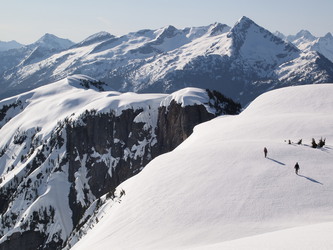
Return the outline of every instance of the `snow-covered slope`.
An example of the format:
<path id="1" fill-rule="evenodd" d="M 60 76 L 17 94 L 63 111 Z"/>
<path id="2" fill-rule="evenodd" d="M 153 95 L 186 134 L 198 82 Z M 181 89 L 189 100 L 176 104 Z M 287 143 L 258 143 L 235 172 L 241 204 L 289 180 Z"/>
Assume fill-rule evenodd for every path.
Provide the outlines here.
<path id="1" fill-rule="evenodd" d="M 307 48 L 306 44 L 310 43 L 316 40 L 317 38 L 311 34 L 308 30 L 301 30 L 295 35 L 290 35 L 286 37 L 286 40 L 293 43 L 294 44 L 300 49 L 302 50 L 307 49 Z"/>
<path id="2" fill-rule="evenodd" d="M 321 37 L 316 40 L 313 44 L 311 50 L 318 51 L 333 62 L 333 37 L 331 33 L 327 33 L 324 37 Z"/>
<path id="3" fill-rule="evenodd" d="M 333 84 L 324 84 L 282 88 L 266 93 L 260 96 L 238 116 L 219 117 L 195 127 L 193 134 L 172 152 L 157 157 L 139 174 L 120 185 L 115 193 L 119 195 L 101 207 L 94 219 L 100 222 L 89 227 L 88 233 L 72 249 L 264 249 L 333 249 L 331 233 L 333 224 L 333 184 L 332 180 L 333 170 L 332 164 L 333 160 Z M 312 137 L 317 141 L 321 138 L 326 138 L 326 145 L 321 148 L 311 148 Z M 300 165 L 300 174 L 296 175 L 293 167 L 297 161 Z M 268 157 L 264 158 L 263 147 L 268 147 Z M 302 139 L 302 144 L 295 143 Z"/>
<path id="4" fill-rule="evenodd" d="M 290 85 L 329 82 L 333 81 L 333 63 L 326 62 L 324 58 L 315 52 L 302 52 L 288 42 L 282 40 L 246 17 L 242 17 L 232 28 L 224 24 L 216 23 L 207 26 L 178 29 L 170 25 L 156 30 L 142 30 L 119 37 L 113 36 L 105 32 L 98 33 L 67 49 L 56 53 L 45 54 L 39 50 L 33 51 L 24 59 L 20 59 L 17 64 L 5 67 L 3 75 L 0 79 L 0 96 L 8 96 L 14 92 L 20 92 L 52 82 L 73 74 L 84 74 L 103 81 L 110 85 L 115 90 L 122 91 L 170 93 L 189 86 L 202 88 L 215 89 L 229 97 L 245 105 L 251 101 L 260 94 L 268 90 Z"/>
<path id="5" fill-rule="evenodd" d="M 8 82 L 7 79 L 15 77 L 14 75 L 23 73 L 21 72 L 32 67 L 39 67 L 39 62 L 61 51 L 66 50 L 74 44 L 74 43 L 67 39 L 59 38 L 51 34 L 46 34 L 34 43 L 14 49 L 4 51 L 0 51 L 0 75 L 7 75 L 3 79 L 1 76 L 0 84 L 7 92 L 7 94 L 1 96 L 2 98 L 11 96 L 15 94 L 22 93 L 32 89 L 35 84 L 36 79 L 32 80 L 28 85 L 23 82 Z M 25 77 L 29 76 L 29 70 L 26 72 L 24 72 Z M 49 78 L 48 83 L 52 82 Z M 59 78 L 59 80 L 63 78 Z"/>
<path id="6" fill-rule="evenodd" d="M 300 50 L 305 51 L 316 51 L 320 53 L 326 57 L 332 62 L 333 62 L 333 38 L 331 33 L 330 32 L 325 35 L 326 36 L 320 37 L 316 37 L 312 35 L 309 31 L 305 30 L 302 30 L 295 35 L 284 36 L 283 34 L 279 32 L 275 32 L 275 34 L 281 38 L 290 42 L 297 46 Z"/>
<path id="7" fill-rule="evenodd" d="M 60 249 L 72 232 L 80 229 L 83 223 L 82 218 L 90 206 L 98 203 L 101 196 L 111 192 L 120 183 L 141 171 L 150 160 L 162 153 L 172 150 L 191 134 L 195 125 L 213 118 L 218 114 L 230 114 L 239 112 L 240 106 L 214 92 L 196 88 L 189 88 L 170 94 L 150 94 L 122 93 L 111 90 L 103 83 L 82 75 L 76 75 L 13 97 L 0 101 L 0 249 L 35 249 L 41 245 L 43 249 Z M 95 211 L 91 207 L 89 211 Z"/>

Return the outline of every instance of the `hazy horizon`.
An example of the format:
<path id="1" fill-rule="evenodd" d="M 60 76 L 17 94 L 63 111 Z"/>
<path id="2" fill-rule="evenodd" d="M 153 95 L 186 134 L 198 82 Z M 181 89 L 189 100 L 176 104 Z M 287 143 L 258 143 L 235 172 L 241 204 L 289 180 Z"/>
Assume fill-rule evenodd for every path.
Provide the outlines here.
<path id="1" fill-rule="evenodd" d="M 46 33 L 50 33 L 62 38 L 66 38 L 75 42 L 79 42 L 91 35 L 101 31 L 105 31 L 117 36 L 142 29 L 155 29 L 170 25 L 180 29 L 187 27 L 204 26 L 217 22 L 232 26 L 243 16 L 247 16 L 255 22 L 272 32 L 279 31 L 286 35 L 293 35 L 303 29 L 309 30 L 314 36 L 323 36 L 327 33 L 333 31 L 333 20 L 330 13 L 333 8 L 333 1 L 327 0 L 319 0 L 315 2 L 307 0 L 303 1 L 297 0 L 292 1 L 283 0 L 279 1 L 259 0 L 248 1 L 244 0 L 238 0 L 237 3 L 226 0 L 185 0 L 181 1 L 169 0 L 143 0 L 139 2 L 131 0 L 115 1 L 101 0 L 97 1 L 75 0 L 67 1 L 61 0 L 54 2 L 39 0 L 29 1 L 17 0 L 13 1 L 5 0 L 0 0 L 2 7 L 0 11 L 0 41 L 9 41 L 14 40 L 23 44 L 29 44 L 35 42 Z"/>

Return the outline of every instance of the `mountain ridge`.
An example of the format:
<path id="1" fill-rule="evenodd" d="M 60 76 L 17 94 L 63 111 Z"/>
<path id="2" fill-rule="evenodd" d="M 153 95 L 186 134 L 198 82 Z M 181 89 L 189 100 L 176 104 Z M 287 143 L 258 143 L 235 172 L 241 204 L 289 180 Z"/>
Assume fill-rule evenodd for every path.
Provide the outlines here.
<path id="1" fill-rule="evenodd" d="M 12 49 L 17 49 L 23 47 L 24 45 L 17 42 L 18 41 L 13 40 L 11 41 L 0 41 L 0 51 L 6 51 Z"/>
<path id="2" fill-rule="evenodd" d="M 19 93 L 66 77 L 73 74 L 84 74 L 105 82 L 117 91 L 152 92 L 159 92 L 170 93 L 187 86 L 215 89 L 233 99 L 246 105 L 257 96 L 267 90 L 289 85 L 328 82 L 332 81 L 331 69 L 333 65 L 325 61 L 315 52 L 298 50 L 290 43 L 283 41 L 248 18 L 243 16 L 232 28 L 224 24 L 216 23 L 207 26 L 178 29 L 170 25 L 156 30 L 142 30 L 118 37 L 105 32 L 98 33 L 67 49 L 56 52 L 48 52 L 44 54 L 41 50 L 34 51 L 30 56 L 13 60 L 11 65 L 2 66 L 0 81 L 1 90 L 0 96 L 7 97 L 15 93 Z M 296 62 L 302 64 L 302 70 L 298 70 L 297 65 L 289 67 Z M 309 64 L 305 58 L 311 59 Z"/>
<path id="3" fill-rule="evenodd" d="M 308 30 L 301 30 L 301 31 L 296 34 L 297 35 L 292 35 L 286 36 L 279 32 L 274 33 L 282 39 L 290 42 L 297 46 L 300 50 L 307 51 L 316 51 L 323 55 L 331 61 L 333 61 L 333 38 L 331 33 L 329 31 L 325 36 L 321 37 L 316 37 L 311 34 Z"/>

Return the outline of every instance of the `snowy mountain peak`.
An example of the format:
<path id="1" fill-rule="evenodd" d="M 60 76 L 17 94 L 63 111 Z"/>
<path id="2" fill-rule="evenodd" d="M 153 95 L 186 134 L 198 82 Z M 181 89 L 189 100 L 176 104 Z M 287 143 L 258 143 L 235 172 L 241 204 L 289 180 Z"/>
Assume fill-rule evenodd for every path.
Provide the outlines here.
<path id="1" fill-rule="evenodd" d="M 286 36 L 282 33 L 278 31 L 275 31 L 273 34 L 278 37 L 282 39 L 283 40 L 287 39 L 286 38 Z"/>
<path id="2" fill-rule="evenodd" d="M 52 34 L 48 33 L 44 34 L 37 42 L 38 43 L 40 43 L 52 41 L 58 39 L 58 37 Z"/>
<path id="3" fill-rule="evenodd" d="M 254 26 L 258 27 L 252 20 L 244 16 L 240 19 L 238 20 L 234 26 L 230 31 L 228 35 L 229 38 L 232 38 L 233 42 L 233 47 L 237 52 L 244 42 L 246 38 L 247 31 L 248 31 L 251 25 L 256 25 Z"/>
<path id="4" fill-rule="evenodd" d="M 270 32 L 257 24 L 247 17 L 243 16 L 235 25 L 231 30 L 227 36 L 232 39 L 232 48 L 235 55 L 239 54 L 251 61 L 253 60 L 257 61 L 262 60 L 267 62 L 273 59 L 276 63 L 279 59 L 276 58 L 285 58 L 288 54 L 293 53 L 298 53 L 298 51 L 295 47 L 290 44 L 285 42 L 280 38 L 274 35 Z"/>
<path id="5" fill-rule="evenodd" d="M 230 31 L 230 27 L 227 25 L 221 23 L 215 22 L 217 23 L 212 24 L 210 28 L 210 34 L 211 36 L 223 34 L 224 33 Z"/>
<path id="6" fill-rule="evenodd" d="M 251 19 L 245 16 L 243 16 L 236 22 L 236 26 L 238 24 L 253 23 L 255 22 Z"/>
<path id="7" fill-rule="evenodd" d="M 46 33 L 45 35 L 41 37 L 38 41 L 33 44 L 47 49 L 60 51 L 61 50 L 67 49 L 73 45 L 75 44 L 71 41 L 67 39 L 60 38 L 52 34 Z"/>
<path id="8" fill-rule="evenodd" d="M 253 21 L 247 17 L 243 16 L 242 18 L 237 21 L 230 31 L 230 33 L 228 36 L 228 37 L 232 37 L 240 42 L 241 42 L 241 40 L 245 39 L 247 33 L 251 26 L 252 26 L 257 29 L 264 29 L 259 26 Z"/>
<path id="9" fill-rule="evenodd" d="M 238 32 L 247 30 L 251 25 L 255 25 L 258 26 L 254 21 L 249 18 L 245 16 L 244 16 L 240 18 L 235 24 L 233 28 L 232 27 L 233 32 Z"/>
<path id="10" fill-rule="evenodd" d="M 299 31 L 296 35 L 291 35 L 287 36 L 287 40 L 291 42 L 295 42 L 296 40 L 303 41 L 312 41 L 316 40 L 316 37 L 311 34 L 308 30 L 303 30 Z"/>
<path id="11" fill-rule="evenodd" d="M 103 31 L 92 35 L 82 41 L 75 46 L 76 47 L 78 47 L 90 45 L 94 43 L 102 42 L 112 38 L 116 37 L 107 32 Z"/>
<path id="12" fill-rule="evenodd" d="M 161 33 L 158 35 L 158 39 L 162 39 L 163 40 L 165 38 L 171 38 L 175 36 L 178 30 L 174 26 L 170 25 L 166 27 L 165 27 L 158 31 Z"/>
<path id="13" fill-rule="evenodd" d="M 333 40 L 333 37 L 331 33 L 329 32 L 323 37 L 324 39 Z"/>
<path id="14" fill-rule="evenodd" d="M 303 37 L 309 39 L 313 39 L 314 41 L 315 37 L 307 30 L 303 30 L 299 31 L 296 35 L 296 39 L 297 38 Z"/>

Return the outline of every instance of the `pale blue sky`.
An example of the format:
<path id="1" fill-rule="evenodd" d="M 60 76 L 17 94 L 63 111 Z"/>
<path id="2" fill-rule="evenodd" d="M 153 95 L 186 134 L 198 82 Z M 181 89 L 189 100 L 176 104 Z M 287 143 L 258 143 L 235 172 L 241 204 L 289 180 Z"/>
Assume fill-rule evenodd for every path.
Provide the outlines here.
<path id="1" fill-rule="evenodd" d="M 322 36 L 329 32 L 333 32 L 333 0 L 209 0 L 77 0 L 0 0 L 0 41 L 16 40 L 21 43 L 28 44 L 34 42 L 46 33 L 49 33 L 78 42 L 99 31 L 106 31 L 117 36 L 142 29 L 156 29 L 170 24 L 178 28 L 208 25 L 215 22 L 220 22 L 232 26 L 241 16 L 247 16 L 263 27 L 273 32 L 277 30 L 287 35 L 296 33 L 302 29 L 306 29 L 316 36 Z"/>

